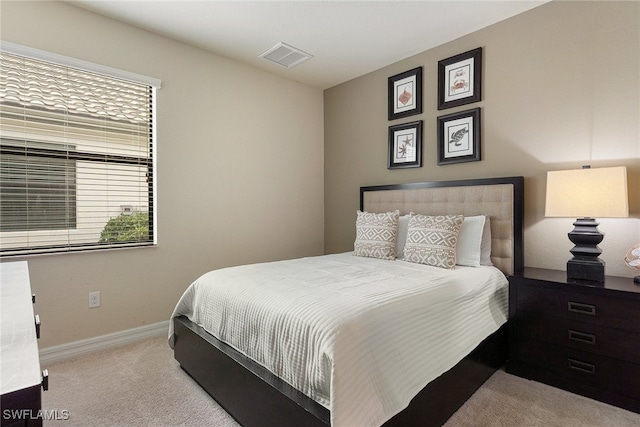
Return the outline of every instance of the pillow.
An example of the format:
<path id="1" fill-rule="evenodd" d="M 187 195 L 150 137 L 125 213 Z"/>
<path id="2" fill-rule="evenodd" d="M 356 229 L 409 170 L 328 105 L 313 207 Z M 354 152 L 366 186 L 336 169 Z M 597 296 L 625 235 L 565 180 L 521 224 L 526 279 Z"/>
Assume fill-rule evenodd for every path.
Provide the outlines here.
<path id="1" fill-rule="evenodd" d="M 424 264 L 443 268 L 454 269 L 456 261 L 456 247 L 459 231 L 464 219 L 463 215 L 430 216 L 415 214 L 411 213 L 408 227 L 407 240 L 404 251 L 404 260 L 411 262 Z"/>
<path id="2" fill-rule="evenodd" d="M 456 248 L 456 265 L 478 267 L 481 265 L 481 249 L 483 237 L 483 233 L 485 222 L 485 215 L 465 217 L 459 232 Z"/>
<path id="3" fill-rule="evenodd" d="M 403 257 L 404 249 L 406 242 L 408 229 L 408 225 L 410 217 L 410 215 L 406 214 L 408 215 L 403 215 L 399 217 L 398 223 L 398 227 L 396 249 L 396 257 L 401 258 Z"/>
<path id="4" fill-rule="evenodd" d="M 372 213 L 357 211 L 356 232 L 356 239 L 354 245 L 354 255 L 359 256 L 391 260 L 396 259 L 396 242 L 399 213 L 397 209 L 396 211 L 384 213 Z"/>
<path id="5" fill-rule="evenodd" d="M 491 257 L 492 238 L 491 234 L 490 217 L 486 215 L 484 226 L 482 239 L 481 246 L 481 252 L 480 265 L 487 266 L 492 266 Z"/>

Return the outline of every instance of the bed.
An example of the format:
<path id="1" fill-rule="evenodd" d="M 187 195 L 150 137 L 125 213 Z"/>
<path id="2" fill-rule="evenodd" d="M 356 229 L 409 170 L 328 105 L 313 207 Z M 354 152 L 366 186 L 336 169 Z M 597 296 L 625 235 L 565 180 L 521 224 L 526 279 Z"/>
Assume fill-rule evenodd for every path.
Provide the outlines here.
<path id="1" fill-rule="evenodd" d="M 408 238 L 403 260 L 384 260 L 377 256 L 353 256 L 361 250 L 357 236 L 354 253 L 336 254 L 217 270 L 203 275 L 189 287 L 174 309 L 169 341 L 182 368 L 243 426 L 261 426 L 442 425 L 506 360 L 506 277 L 523 267 L 523 177 L 512 177 L 361 187 L 359 215 L 406 217 L 412 212 L 409 234 L 414 233 L 417 219 L 444 217 L 461 225 L 464 219 L 488 217 L 490 225 L 490 266 L 441 268 L 409 261 L 415 248 Z M 476 286 L 474 280 L 485 276 L 485 282 Z M 269 291 L 262 282 L 272 278 Z M 251 320 L 244 314 L 253 314 L 258 320 Z M 256 299 L 243 301 L 247 294 Z"/>

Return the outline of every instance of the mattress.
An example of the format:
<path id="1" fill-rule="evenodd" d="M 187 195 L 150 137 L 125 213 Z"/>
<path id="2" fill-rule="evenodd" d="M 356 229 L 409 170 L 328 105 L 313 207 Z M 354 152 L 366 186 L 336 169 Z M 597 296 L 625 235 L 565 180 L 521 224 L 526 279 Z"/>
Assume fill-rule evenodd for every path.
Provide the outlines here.
<path id="1" fill-rule="evenodd" d="M 354 256 L 347 253 L 225 268 L 206 273 L 189 286 L 176 305 L 172 318 L 184 315 L 214 336 L 262 365 L 300 391 L 330 410 L 332 427 L 380 425 L 405 408 L 413 397 L 431 381 L 454 366 L 484 339 L 507 321 L 508 287 L 504 274 L 494 267 L 460 267 L 450 270 L 396 260 L 392 261 Z M 168 342 L 173 343 L 173 321 Z"/>

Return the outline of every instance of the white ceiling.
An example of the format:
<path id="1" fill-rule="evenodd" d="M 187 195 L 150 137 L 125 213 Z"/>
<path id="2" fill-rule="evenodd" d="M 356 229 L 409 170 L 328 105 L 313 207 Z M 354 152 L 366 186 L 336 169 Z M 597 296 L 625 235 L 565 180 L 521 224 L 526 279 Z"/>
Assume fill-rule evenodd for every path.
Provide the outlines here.
<path id="1" fill-rule="evenodd" d="M 256 67 L 311 86 L 325 89 L 384 67 L 540 5 L 549 0 L 535 1 L 331 1 L 167 1 L 147 0 L 127 1 L 71 0 L 72 4 Z M 257 57 L 280 41 L 311 54 L 312 58 L 293 68 L 286 68 Z"/>

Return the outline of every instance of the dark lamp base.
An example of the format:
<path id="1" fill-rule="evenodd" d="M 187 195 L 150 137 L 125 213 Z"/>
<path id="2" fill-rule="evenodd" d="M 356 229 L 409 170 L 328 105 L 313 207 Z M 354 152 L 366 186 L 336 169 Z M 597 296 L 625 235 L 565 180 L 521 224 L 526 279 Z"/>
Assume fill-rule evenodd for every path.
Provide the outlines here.
<path id="1" fill-rule="evenodd" d="M 567 279 L 583 280 L 592 281 L 603 283 L 605 280 L 605 262 L 599 258 L 583 259 L 574 259 L 567 261 Z"/>
<path id="2" fill-rule="evenodd" d="M 604 236 L 596 227 L 600 224 L 593 218 L 579 218 L 573 223 L 574 229 L 568 235 L 569 239 L 576 245 L 570 251 L 574 257 L 567 262 L 567 279 L 583 280 L 603 283 L 605 274 L 605 262 L 598 258 L 602 251 L 597 245 L 603 240 Z"/>
<path id="3" fill-rule="evenodd" d="M 636 276 L 635 278 L 634 276 L 634 283 L 638 284 L 639 286 L 640 284 L 640 276 Z"/>

